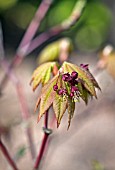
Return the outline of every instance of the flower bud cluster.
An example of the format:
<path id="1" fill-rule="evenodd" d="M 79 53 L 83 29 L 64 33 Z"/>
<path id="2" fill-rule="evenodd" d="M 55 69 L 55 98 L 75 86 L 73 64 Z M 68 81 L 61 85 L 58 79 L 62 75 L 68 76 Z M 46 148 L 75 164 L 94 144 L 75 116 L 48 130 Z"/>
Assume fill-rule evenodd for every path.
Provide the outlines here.
<path id="1" fill-rule="evenodd" d="M 66 96 L 67 97 L 73 98 L 71 99 L 75 102 L 79 100 L 80 93 L 78 87 L 77 88 L 78 82 L 78 73 L 74 71 L 70 74 L 71 73 L 66 73 L 62 75 L 62 80 L 67 83 L 68 87 L 70 88 L 70 92 L 66 91 L 68 90 L 64 88 L 61 88 L 59 89 L 57 84 L 53 86 L 54 92 L 55 90 L 58 94 L 63 96 L 65 100 Z"/>

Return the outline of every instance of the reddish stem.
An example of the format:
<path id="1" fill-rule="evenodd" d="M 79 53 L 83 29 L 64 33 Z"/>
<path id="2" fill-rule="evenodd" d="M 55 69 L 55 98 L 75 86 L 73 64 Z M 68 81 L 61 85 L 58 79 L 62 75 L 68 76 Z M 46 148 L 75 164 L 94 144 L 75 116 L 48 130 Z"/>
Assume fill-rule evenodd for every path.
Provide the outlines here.
<path id="1" fill-rule="evenodd" d="M 45 149 L 46 143 L 48 139 L 49 134 L 44 133 L 44 135 L 41 146 L 38 156 L 35 163 L 34 169 L 38 169 L 39 166 L 43 155 Z"/>
<path id="2" fill-rule="evenodd" d="M 44 126 L 43 131 L 44 129 L 44 134 L 41 145 L 40 150 L 37 157 L 34 167 L 34 169 L 38 169 L 39 166 L 43 156 L 46 145 L 48 138 L 51 133 L 51 131 L 52 130 L 48 129 L 48 111 L 46 111 L 44 121 Z"/>
<path id="3" fill-rule="evenodd" d="M 47 130 L 48 126 L 48 111 L 46 111 L 44 121 L 44 126 Z"/>
<path id="4" fill-rule="evenodd" d="M 5 157 L 8 161 L 11 166 L 14 170 L 18 170 L 18 169 L 15 163 L 8 152 L 5 146 L 0 139 L 0 148 Z"/>

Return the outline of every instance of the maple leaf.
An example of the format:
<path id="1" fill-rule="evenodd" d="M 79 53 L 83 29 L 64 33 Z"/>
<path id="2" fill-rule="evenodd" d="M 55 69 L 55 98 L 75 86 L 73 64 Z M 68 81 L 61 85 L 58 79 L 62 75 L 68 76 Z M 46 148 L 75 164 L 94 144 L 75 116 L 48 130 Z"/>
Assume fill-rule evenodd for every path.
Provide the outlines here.
<path id="1" fill-rule="evenodd" d="M 71 121 L 73 117 L 75 109 L 75 104 L 76 102 L 80 102 L 80 99 L 84 100 L 87 105 L 89 97 L 97 97 L 96 94 L 95 88 L 101 89 L 100 88 L 97 82 L 93 76 L 90 72 L 88 66 L 83 64 L 79 66 L 72 64 L 73 63 L 64 62 L 55 76 L 50 80 L 50 73 L 54 71 L 53 68 L 55 68 L 56 64 L 55 62 L 51 62 L 42 65 L 36 69 L 32 76 L 33 88 L 35 90 L 37 86 L 41 83 L 42 83 L 43 87 L 41 91 L 41 94 L 36 104 L 35 110 L 37 109 L 38 105 L 40 105 L 40 109 L 38 117 L 38 122 L 40 119 L 51 106 L 53 106 L 54 111 L 57 121 L 57 127 L 59 127 L 62 118 L 67 109 L 68 111 L 68 129 L 69 129 Z"/>
<path id="2" fill-rule="evenodd" d="M 46 63 L 45 63 L 41 65 L 33 72 L 32 77 L 30 83 L 30 85 L 31 83 L 33 87 L 33 91 L 35 91 L 35 90 L 41 82 L 43 86 L 50 80 L 51 73 L 53 68 L 56 64 L 56 62 L 48 62 Z"/>

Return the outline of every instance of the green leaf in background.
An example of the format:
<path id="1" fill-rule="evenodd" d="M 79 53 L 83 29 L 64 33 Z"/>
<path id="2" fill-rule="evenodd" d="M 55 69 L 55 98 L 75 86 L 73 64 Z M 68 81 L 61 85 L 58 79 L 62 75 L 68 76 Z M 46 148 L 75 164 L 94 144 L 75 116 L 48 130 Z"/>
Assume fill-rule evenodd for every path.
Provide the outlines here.
<path id="1" fill-rule="evenodd" d="M 93 169 L 91 170 L 104 170 L 104 168 L 102 164 L 98 161 L 97 160 L 93 160 L 95 161 L 92 161 L 92 165 Z"/>
<path id="2" fill-rule="evenodd" d="M 66 51 L 69 55 L 72 50 L 72 43 L 70 39 L 68 38 L 63 38 L 47 45 L 41 52 L 38 57 L 37 63 L 38 62 L 40 64 L 44 63 L 45 62 L 59 60 L 59 55 L 60 57 L 61 52 L 63 49 L 63 47 L 65 51 L 66 49 Z"/>
<path id="3" fill-rule="evenodd" d="M 78 48 L 83 51 L 94 51 L 98 49 L 106 39 L 108 31 L 109 31 L 111 20 L 111 13 L 109 9 L 102 3 L 98 1 L 96 2 L 97 1 L 88 3 L 85 9 L 80 21 L 79 22 L 77 26 L 76 24 L 76 31 L 77 29 L 75 41 Z M 78 30 L 77 28 L 78 26 Z M 75 29 L 74 30 L 75 32 Z"/>
<path id="4" fill-rule="evenodd" d="M 46 46 L 41 52 L 38 57 L 37 63 L 41 64 L 45 62 L 57 60 L 59 55 L 59 41 L 55 41 L 57 42 L 54 42 Z"/>
<path id="5" fill-rule="evenodd" d="M 17 3 L 17 0 L 0 0 L 0 11 L 2 11 L 12 7 L 13 6 Z"/>
<path id="6" fill-rule="evenodd" d="M 76 0 L 60 0 L 62 1 L 57 1 L 57 2 L 49 12 L 47 21 L 48 23 L 48 27 L 49 27 L 59 24 L 63 21 L 68 18 L 72 11 L 74 7 Z"/>
<path id="7" fill-rule="evenodd" d="M 15 155 L 15 159 L 18 160 L 24 156 L 27 148 L 25 146 L 21 146 L 17 151 Z"/>
<path id="8" fill-rule="evenodd" d="M 6 20 L 7 18 L 17 26 L 20 28 L 25 29 L 26 29 L 29 24 L 31 21 L 35 13 L 37 8 L 33 5 L 29 3 L 25 2 L 26 3 L 19 3 L 14 7 L 10 9 L 7 11 L 6 10 L 5 16 Z"/>

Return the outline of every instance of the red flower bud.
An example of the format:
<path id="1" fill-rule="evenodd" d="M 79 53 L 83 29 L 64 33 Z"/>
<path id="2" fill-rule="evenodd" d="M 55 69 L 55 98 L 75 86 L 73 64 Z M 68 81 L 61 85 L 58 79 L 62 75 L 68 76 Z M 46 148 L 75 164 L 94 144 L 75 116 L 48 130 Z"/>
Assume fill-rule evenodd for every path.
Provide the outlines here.
<path id="1" fill-rule="evenodd" d="M 54 91 L 57 91 L 58 89 L 58 88 L 57 84 L 53 86 Z"/>

